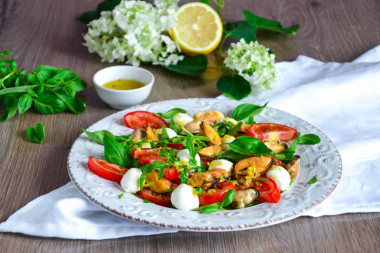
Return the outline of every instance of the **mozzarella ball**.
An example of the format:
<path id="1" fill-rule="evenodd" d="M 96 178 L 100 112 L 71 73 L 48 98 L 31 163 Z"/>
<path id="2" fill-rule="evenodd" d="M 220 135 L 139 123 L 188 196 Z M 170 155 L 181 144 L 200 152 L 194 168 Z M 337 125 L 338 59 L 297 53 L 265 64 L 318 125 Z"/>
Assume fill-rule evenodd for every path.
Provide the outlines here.
<path id="1" fill-rule="evenodd" d="M 174 130 L 170 128 L 166 128 L 166 131 L 170 139 L 176 137 L 177 135 L 177 134 Z M 156 135 L 162 134 L 162 129 L 157 129 L 155 132 Z"/>
<path id="2" fill-rule="evenodd" d="M 288 188 L 290 184 L 291 178 L 287 170 L 280 166 L 272 166 L 272 168 L 266 173 L 266 177 L 270 178 L 275 181 L 275 182 L 277 186 L 280 191 L 286 191 Z"/>
<path id="3" fill-rule="evenodd" d="M 174 120 L 178 126 L 184 126 L 189 123 L 193 121 L 193 117 L 190 116 L 186 114 L 182 113 L 178 113 L 173 116 L 172 120 Z"/>
<path id="4" fill-rule="evenodd" d="M 235 137 L 228 135 L 224 135 L 222 139 L 223 143 L 223 145 L 222 146 L 224 150 L 229 150 L 230 148 L 229 143 L 230 143 L 236 139 Z"/>
<path id="5" fill-rule="evenodd" d="M 198 197 L 194 192 L 193 188 L 190 186 L 186 184 L 181 184 L 172 192 L 171 197 L 171 201 L 173 205 L 174 206 L 178 209 L 189 211 L 199 207 L 199 201 Z"/>
<path id="6" fill-rule="evenodd" d="M 223 169 L 229 172 L 231 171 L 233 167 L 233 163 L 232 162 L 225 159 L 219 159 L 217 160 L 213 160 L 213 161 L 209 163 L 209 170 L 216 168 Z"/>
<path id="7" fill-rule="evenodd" d="M 179 151 L 178 150 L 177 157 L 180 158 L 181 162 L 186 163 L 188 163 L 190 159 L 190 151 L 187 149 L 183 149 Z M 199 155 L 197 154 L 195 155 L 195 159 L 196 161 L 198 166 L 202 165 L 201 164 L 201 160 Z"/>
<path id="8" fill-rule="evenodd" d="M 142 174 L 142 171 L 136 168 L 130 168 L 123 176 L 120 184 L 121 184 L 122 189 L 126 192 L 130 193 L 134 193 L 140 190 L 138 182 Z"/>

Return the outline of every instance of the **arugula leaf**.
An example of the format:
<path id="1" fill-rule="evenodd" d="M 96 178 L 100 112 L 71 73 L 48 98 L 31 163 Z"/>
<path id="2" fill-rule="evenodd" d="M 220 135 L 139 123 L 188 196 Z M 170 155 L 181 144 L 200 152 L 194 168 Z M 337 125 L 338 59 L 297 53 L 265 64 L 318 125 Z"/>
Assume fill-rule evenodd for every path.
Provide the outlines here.
<path id="1" fill-rule="evenodd" d="M 321 140 L 320 137 L 314 134 L 307 134 L 297 138 L 299 144 L 313 145 L 316 144 L 320 143 Z"/>
<path id="2" fill-rule="evenodd" d="M 292 34 L 296 34 L 296 33 L 300 26 L 298 25 L 291 27 L 287 28 L 283 28 L 280 23 L 280 22 L 273 20 L 266 19 L 252 13 L 247 10 L 243 10 L 243 13 L 248 24 L 252 25 L 251 26 L 263 29 L 281 33 Z"/>
<path id="3" fill-rule="evenodd" d="M 181 183 L 182 184 L 187 184 L 188 180 L 188 173 L 187 169 L 182 169 L 180 173 Z"/>
<path id="4" fill-rule="evenodd" d="M 248 96 L 251 92 L 251 87 L 250 83 L 241 76 L 240 75 L 236 75 L 234 76 L 224 76 L 220 78 L 217 82 L 217 89 L 223 94 L 228 97 L 236 100 L 240 100 Z"/>
<path id="5" fill-rule="evenodd" d="M 315 176 L 310 180 L 309 179 L 308 184 L 313 184 L 317 182 L 317 177 Z"/>
<path id="6" fill-rule="evenodd" d="M 175 65 L 171 65 L 165 66 L 167 65 L 163 65 L 161 66 L 165 68 L 172 71 L 190 76 L 198 76 L 204 72 L 207 68 L 208 60 L 207 61 L 207 56 L 203 54 L 202 54 L 192 57 L 186 57 L 181 61 L 180 61 Z"/>
<path id="7" fill-rule="evenodd" d="M 239 105 L 235 109 L 232 113 L 231 117 L 236 120 L 239 121 L 241 121 L 247 118 L 252 117 L 262 112 L 266 106 L 267 106 L 268 102 L 261 106 L 247 103 Z"/>
<path id="8" fill-rule="evenodd" d="M 35 127 L 29 127 L 27 130 L 27 135 L 29 139 L 30 140 L 37 143 L 42 143 L 45 137 L 45 132 L 44 127 L 41 123 L 37 123 Z"/>
<path id="9" fill-rule="evenodd" d="M 110 162 L 117 165 L 125 167 L 128 167 L 130 163 L 129 154 L 128 155 L 129 148 L 127 147 L 123 147 L 123 145 L 118 142 L 113 138 L 107 137 L 103 138 L 104 144 L 104 154 L 106 161 Z"/>

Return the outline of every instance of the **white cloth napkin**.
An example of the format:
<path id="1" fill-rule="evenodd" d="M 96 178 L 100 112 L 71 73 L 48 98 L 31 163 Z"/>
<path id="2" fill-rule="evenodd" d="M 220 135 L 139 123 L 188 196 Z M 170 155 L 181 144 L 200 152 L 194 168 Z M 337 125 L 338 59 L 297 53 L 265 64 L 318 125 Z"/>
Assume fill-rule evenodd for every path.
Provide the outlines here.
<path id="1" fill-rule="evenodd" d="M 343 213 L 366 212 L 380 212 L 380 78 L 380 45 L 350 63 L 325 63 L 303 56 L 298 57 L 295 62 L 281 62 L 276 64 L 281 72 L 281 76 L 273 90 L 248 97 L 243 101 L 258 104 L 262 104 L 268 101 L 270 106 L 294 114 L 314 125 L 326 134 L 337 146 L 341 154 L 343 162 L 343 173 L 341 181 L 335 191 L 321 204 L 303 215 L 312 216 L 333 215 Z M 11 232 L 48 237 L 57 237 L 75 239 L 92 239 L 96 240 L 132 236 L 176 232 L 177 230 L 159 228 L 123 219 L 111 214 L 89 201 L 80 194 L 71 182 L 64 186 L 32 201 L 8 218 L 8 220 L 0 224 L 0 232 Z"/>

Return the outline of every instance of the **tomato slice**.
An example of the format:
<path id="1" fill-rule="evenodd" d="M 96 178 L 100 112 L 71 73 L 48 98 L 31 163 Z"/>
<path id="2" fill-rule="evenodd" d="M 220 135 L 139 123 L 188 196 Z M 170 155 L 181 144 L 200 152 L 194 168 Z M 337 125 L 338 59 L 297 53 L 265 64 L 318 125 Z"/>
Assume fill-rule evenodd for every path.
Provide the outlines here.
<path id="1" fill-rule="evenodd" d="M 281 141 L 288 141 L 295 138 L 297 134 L 297 130 L 285 125 L 278 124 L 272 123 L 258 123 L 251 125 L 248 130 L 248 135 L 254 137 L 255 137 L 262 141 L 266 139 L 276 138 L 277 139 Z"/>
<path id="2" fill-rule="evenodd" d="M 180 184 L 181 180 L 180 172 L 177 169 L 173 168 L 166 168 L 164 171 L 164 177 L 169 180 L 177 184 Z"/>
<path id="3" fill-rule="evenodd" d="M 134 159 L 139 159 L 144 156 L 152 156 L 152 155 L 156 156 L 160 156 L 160 150 L 156 149 L 146 148 L 137 148 L 139 149 L 135 149 L 132 151 L 132 155 Z"/>
<path id="4" fill-rule="evenodd" d="M 171 202 L 170 197 L 171 199 L 171 193 L 157 193 L 153 191 L 149 188 L 144 188 L 144 189 L 140 191 L 140 197 L 145 200 L 148 200 L 153 203 L 162 206 L 171 206 Z"/>
<path id="5" fill-rule="evenodd" d="M 143 166 L 141 165 L 151 164 L 155 162 L 156 161 L 167 162 L 167 158 L 162 157 L 155 155 L 147 155 L 149 156 L 144 156 L 140 157 L 139 162 L 140 165 Z"/>
<path id="6" fill-rule="evenodd" d="M 184 145 L 182 144 L 169 144 L 165 145 L 169 148 L 170 148 L 174 149 L 179 150 L 183 149 Z"/>
<path id="7" fill-rule="evenodd" d="M 199 201 L 200 205 L 209 205 L 214 203 L 221 202 L 228 191 L 228 190 L 232 189 L 236 189 L 233 183 L 231 182 L 222 182 L 224 183 L 219 183 L 218 188 L 215 192 L 205 193 L 200 194 L 199 197 Z"/>
<path id="8" fill-rule="evenodd" d="M 279 190 L 274 180 L 270 179 L 268 179 L 264 181 L 255 181 L 253 186 L 257 188 L 259 192 L 259 196 L 257 200 L 264 202 L 275 203 L 277 203 L 280 199 L 281 195 Z"/>
<path id="9" fill-rule="evenodd" d="M 90 156 L 88 160 L 88 167 L 93 173 L 102 178 L 113 181 L 119 183 L 120 183 L 121 180 L 123 176 L 127 171 L 127 169 L 123 167 L 110 163 L 104 160 L 98 159 Z"/>
<path id="10" fill-rule="evenodd" d="M 146 111 L 134 111 L 124 115 L 124 121 L 127 127 L 134 129 L 141 128 L 145 128 L 148 124 L 154 129 L 162 128 L 163 124 L 164 125 L 169 128 L 169 125 L 164 119 L 153 113 Z"/>

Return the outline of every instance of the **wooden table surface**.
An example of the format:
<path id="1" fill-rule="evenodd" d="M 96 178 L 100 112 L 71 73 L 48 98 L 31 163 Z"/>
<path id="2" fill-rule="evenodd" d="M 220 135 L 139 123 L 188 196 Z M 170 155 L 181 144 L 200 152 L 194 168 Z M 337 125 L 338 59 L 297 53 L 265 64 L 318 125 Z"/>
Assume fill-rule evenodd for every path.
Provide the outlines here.
<path id="1" fill-rule="evenodd" d="M 52 115 L 43 115 L 31 111 L 0 124 L 0 222 L 4 221 L 13 213 L 35 198 L 62 186 L 70 181 L 66 166 L 68 154 L 75 139 L 81 134 L 82 130 L 115 111 L 109 107 L 98 98 L 91 80 L 94 73 L 99 69 L 111 65 L 106 63 L 101 63 L 97 56 L 89 53 L 82 44 L 85 25 L 75 20 L 81 13 L 95 8 L 99 1 L 81 0 L 50 1 L 46 0 L 0 0 L 0 50 L 8 49 L 21 66 L 30 72 L 39 65 L 44 64 L 65 68 L 70 68 L 87 82 L 89 86 L 79 95 L 87 103 L 87 110 L 82 114 L 63 113 Z M 142 236 L 111 240 L 97 241 L 71 240 L 43 238 L 7 233 L 0 233 L 0 252 L 65 252 L 88 251 L 163 252 L 188 252 L 192 251 L 207 252 L 273 252 L 277 251 L 294 252 L 379 252 L 380 244 L 380 213 L 365 214 L 348 214 L 317 218 L 301 217 L 281 224 L 253 230 L 233 232 L 205 233 L 183 232 L 153 236 Z M 259 34 L 259 41 L 274 51 L 278 61 L 292 61 L 299 55 L 304 55 L 324 61 L 346 62 L 352 60 L 380 43 L 380 0 L 265 0 L 225 0 L 226 4 L 221 17 L 226 21 L 237 21 L 243 18 L 241 9 L 247 9 L 259 15 L 278 20 L 285 26 L 300 24 L 301 28 L 295 36 L 282 35 L 265 32 Z M 156 81 L 152 94 L 145 103 L 171 99 L 191 97 L 215 97 L 219 95 L 215 85 L 216 81 L 197 78 L 189 78 L 169 72 L 159 67 L 145 66 L 155 74 Z M 26 139 L 26 129 L 40 122 L 45 125 L 47 135 L 43 144 L 32 143 Z"/>

